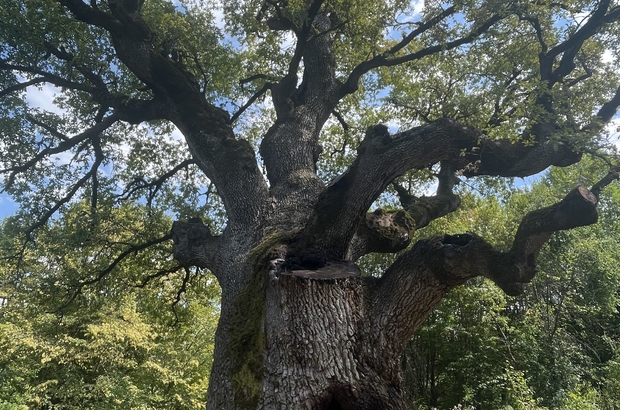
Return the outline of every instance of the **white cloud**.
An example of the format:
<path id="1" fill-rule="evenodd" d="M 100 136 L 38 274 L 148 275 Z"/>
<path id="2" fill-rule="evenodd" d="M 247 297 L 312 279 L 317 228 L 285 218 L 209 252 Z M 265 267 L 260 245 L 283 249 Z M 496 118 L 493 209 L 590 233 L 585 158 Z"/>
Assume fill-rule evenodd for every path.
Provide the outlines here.
<path id="1" fill-rule="evenodd" d="M 607 133 L 609 142 L 616 146 L 619 151 L 620 149 L 620 117 L 611 120 L 607 125 L 605 129 L 606 133 Z"/>
<path id="2" fill-rule="evenodd" d="M 411 2 L 412 7 L 415 14 L 419 14 L 423 11 L 424 7 L 424 0 L 415 0 Z"/>
<path id="3" fill-rule="evenodd" d="M 51 112 L 61 115 L 65 113 L 65 111 L 57 106 L 54 102 L 54 100 L 57 95 L 62 93 L 61 89 L 49 84 L 45 84 L 40 87 L 29 87 L 26 92 L 26 100 L 30 106 Z"/>
<path id="4" fill-rule="evenodd" d="M 615 53 L 608 49 L 606 49 L 602 55 L 601 60 L 604 63 L 613 63 L 616 58 Z"/>
<path id="5" fill-rule="evenodd" d="M 74 156 L 73 152 L 68 151 L 67 151 L 56 154 L 50 156 L 50 160 L 53 161 L 56 166 L 65 165 L 70 163 Z"/>

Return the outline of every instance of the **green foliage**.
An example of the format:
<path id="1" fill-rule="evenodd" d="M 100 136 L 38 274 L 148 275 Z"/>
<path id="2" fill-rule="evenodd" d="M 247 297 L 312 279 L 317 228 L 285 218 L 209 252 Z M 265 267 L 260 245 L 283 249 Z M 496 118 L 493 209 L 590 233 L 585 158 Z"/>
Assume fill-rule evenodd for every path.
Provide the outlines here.
<path id="1" fill-rule="evenodd" d="M 617 186 L 610 186 L 601 198 L 600 223 L 588 227 L 555 233 L 541 253 L 538 262 L 540 272 L 522 297 L 508 298 L 486 280 L 477 279 L 470 287 L 460 287 L 449 293 L 426 323 L 421 326 L 407 348 L 404 358 L 407 384 L 421 408 L 453 409 L 460 405 L 480 409 L 615 409 L 618 405 L 618 348 L 620 344 L 620 260 L 617 210 L 620 206 Z M 503 185 L 488 184 L 484 197 L 465 196 L 463 208 L 444 219 L 433 222 L 426 233 L 461 231 L 465 225 L 494 242 L 497 247 L 507 249 L 518 223 L 525 213 L 557 201 L 579 182 L 591 183 L 599 179 L 606 170 L 589 159 L 580 164 L 566 169 L 553 169 L 527 190 L 506 189 Z"/>
<path id="2" fill-rule="evenodd" d="M 214 232 L 222 231 L 227 219 L 213 185 L 193 163 L 164 178 L 171 169 L 190 158 L 186 144 L 169 123 L 154 121 L 139 126 L 120 122 L 98 134 L 99 144 L 79 143 L 59 155 L 47 155 L 27 170 L 2 180 L 3 189 L 20 204 L 20 211 L 2 224 L 0 242 L 5 263 L 0 269 L 0 409 L 52 408 L 83 409 L 203 408 L 214 334 L 219 289 L 210 273 L 176 271 L 166 242 L 138 251 L 134 246 L 167 235 L 173 218 L 205 217 Z M 580 48 L 575 71 L 551 90 L 539 79 L 541 41 L 551 46 L 570 37 L 593 7 L 592 1 L 536 2 L 455 1 L 455 13 L 392 54 L 389 50 L 423 20 L 444 11 L 445 2 L 326 0 L 321 5 L 331 20 L 337 73 L 342 81 L 358 64 L 377 56 L 396 58 L 436 45 L 443 47 L 469 33 L 496 12 L 506 17 L 470 44 L 369 73 L 360 80 L 359 91 L 344 98 L 320 134 L 323 151 L 318 163 L 318 175 L 327 183 L 350 165 L 367 127 L 384 122 L 393 132 L 448 116 L 483 130 L 492 138 L 521 139 L 524 130 L 551 114 L 535 103 L 543 94 L 552 96 L 555 133 L 548 142 L 554 147 L 569 143 L 575 148 L 594 149 L 606 143 L 600 136 L 574 131 L 593 121 L 593 115 L 620 85 L 617 63 L 603 59 L 603 54 L 620 55 L 620 27 L 609 24 Z M 600 200 L 601 222 L 596 226 L 555 234 L 539 259 L 540 272 L 524 297 L 509 299 L 483 279 L 452 292 L 417 334 L 406 351 L 407 379 L 420 407 L 499 409 L 614 409 L 620 407 L 620 349 L 619 286 L 620 190 L 611 186 Z M 72 84 L 39 90 L 51 93 L 52 106 L 39 106 L 23 91 L 0 96 L 0 169 L 19 168 L 47 148 L 56 146 L 101 120 L 100 103 L 84 88 L 96 85 L 93 74 L 106 86 L 111 106 L 121 107 L 132 99 L 149 100 L 153 95 L 117 57 L 109 34 L 102 29 L 79 22 L 54 0 L 0 0 L 0 60 L 22 68 L 0 70 L 0 91 L 37 78 L 41 71 Z M 286 76 L 297 43 L 292 32 L 268 30 L 268 21 L 279 14 L 298 28 L 308 24 L 307 1 L 217 0 L 148 0 L 141 11 L 158 53 L 182 65 L 196 80 L 207 100 L 234 112 L 261 88 Z M 593 184 L 603 172 L 596 163 L 585 161 L 567 171 L 553 170 L 526 192 L 492 178 L 460 187 L 463 208 L 416 234 L 426 236 L 474 231 L 501 249 L 508 249 L 519 221 L 527 211 L 555 202 L 577 183 Z M 240 296 L 232 349 L 236 387 L 254 389 L 249 398 L 258 398 L 264 338 L 259 321 L 264 309 L 264 271 L 255 268 L 255 277 Z M 267 94 L 234 123 L 236 134 L 257 146 L 276 117 Z M 416 195 L 427 194 L 437 169 L 430 168 L 408 171 L 397 181 Z M 361 263 L 364 271 L 378 276 L 393 259 L 392 255 L 368 255 Z M 397 206 L 392 187 L 376 202 L 383 207 Z M 99 171 L 88 175 L 99 156 L 104 157 Z M 521 15 L 538 21 L 540 33 Z M 99 8 L 109 12 L 108 2 L 98 1 Z M 260 247 L 255 250 L 261 258 L 270 250 Z M 74 183 L 82 176 L 88 180 L 79 188 Z M 295 74 L 303 76 L 303 63 Z"/>
<path id="3" fill-rule="evenodd" d="M 127 243 L 137 242 L 169 227 L 170 219 L 159 214 L 160 224 L 148 225 L 147 208 L 126 206 L 108 209 L 106 214 L 94 214 L 86 204 L 77 204 L 41 232 L 36 243 L 25 249 L 19 264 L 4 264 L 0 275 L 0 408 L 59 409 L 134 409 L 157 408 L 192 409 L 204 408 L 213 348 L 213 337 L 219 312 L 219 291 L 212 275 L 198 272 L 192 275 L 184 294 L 177 294 L 183 277 L 176 273 L 167 273 L 165 264 L 159 267 L 152 261 L 163 257 L 157 253 L 170 253 L 167 247 L 153 247 L 131 260 L 118 264 L 109 276 L 103 273 Z M 2 245 L 7 248 L 13 244 L 12 220 L 3 223 Z M 75 295 L 76 286 L 89 281 L 93 282 Z M 104 218 L 97 225 L 90 224 L 93 218 Z M 152 279 L 146 284 L 143 279 L 150 275 Z"/>

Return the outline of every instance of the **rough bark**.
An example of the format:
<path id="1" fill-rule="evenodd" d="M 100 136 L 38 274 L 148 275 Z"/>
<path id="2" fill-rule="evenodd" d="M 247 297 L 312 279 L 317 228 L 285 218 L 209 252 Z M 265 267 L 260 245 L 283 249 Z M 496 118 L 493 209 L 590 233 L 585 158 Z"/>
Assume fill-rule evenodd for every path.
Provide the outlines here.
<path id="1" fill-rule="evenodd" d="M 227 341 L 222 360 L 228 364 L 216 363 L 215 371 L 232 371 L 232 377 L 217 378 L 212 385 L 209 408 L 216 409 L 230 408 L 387 409 L 408 409 L 409 405 L 403 386 L 399 357 L 414 331 L 449 290 L 476 276 L 487 276 L 510 294 L 519 294 L 534 275 L 536 259 L 541 248 L 552 232 L 596 222 L 596 196 L 580 185 L 558 203 L 525 216 L 515 236 L 514 244 L 508 252 L 499 252 L 475 234 L 444 236 L 418 242 L 412 249 L 404 253 L 385 273 L 382 278 L 362 277 L 358 268 L 351 262 L 329 262 L 317 269 L 309 270 L 290 263 L 291 251 L 296 252 L 296 235 L 273 235 L 251 252 L 253 277 L 234 302 L 224 298 L 223 309 L 226 303 L 233 303 L 235 312 L 220 324 L 220 332 L 229 334 L 220 338 Z"/>
<path id="2" fill-rule="evenodd" d="M 215 185 L 227 212 L 228 224 L 222 236 L 215 236 L 199 219 L 173 224 L 174 257 L 184 266 L 198 266 L 214 272 L 222 288 L 221 310 L 208 397 L 208 409 L 409 409 L 403 386 L 399 357 L 413 332 L 449 290 L 476 276 L 488 277 L 509 294 L 519 294 L 534 275 L 539 251 L 552 232 L 595 223 L 599 190 L 619 175 L 616 170 L 593 188 L 577 187 L 556 205 L 530 213 L 523 219 L 509 252 L 499 252 L 475 234 L 447 235 L 420 241 L 398 258 L 379 279 L 362 276 L 353 261 L 369 252 L 397 252 L 409 247 L 413 231 L 458 208 L 460 200 L 453 192 L 457 170 L 470 177 L 481 175 L 524 176 L 535 174 L 552 165 L 566 166 L 580 160 L 581 153 L 566 145 L 557 150 L 544 142 L 559 129 L 554 119 L 551 92 L 535 101 L 547 120 L 535 119 L 524 135 L 535 144 L 491 140 L 480 130 L 447 118 L 392 135 L 383 124 L 369 128 L 349 169 L 325 187 L 316 175 L 316 162 L 320 152 L 319 133 L 340 99 L 356 90 L 362 75 L 372 69 L 412 61 L 475 41 L 503 17 L 494 15 L 472 28 L 471 34 L 445 44 L 434 44 L 408 54 L 402 53 L 418 36 L 456 11 L 452 7 L 423 23 L 392 48 L 358 65 L 341 84 L 332 49 L 332 23 L 320 0 L 309 2 L 307 19 L 299 25 L 279 13 L 279 2 L 265 2 L 265 8 L 273 7 L 276 15 L 267 21 L 270 28 L 294 31 L 298 42 L 287 74 L 270 88 L 278 119 L 261 141 L 260 153 L 267 172 L 267 181 L 260 172 L 253 146 L 235 136 L 227 114 L 203 98 L 195 80 L 180 64 L 157 53 L 151 43 L 152 35 L 140 15 L 140 1 L 108 1 L 109 13 L 78 0 L 60 0 L 80 21 L 107 29 L 120 60 L 154 93 L 153 112 L 177 125 L 185 137 L 194 161 Z M 541 54 L 541 77 L 552 87 L 572 71 L 571 62 L 582 44 L 602 26 L 619 18 L 620 8 L 610 10 L 607 0 L 571 39 Z M 375 199 L 399 176 L 409 170 L 441 163 L 437 196 L 416 198 L 400 190 L 402 210 L 368 212 Z M 620 104 L 620 92 L 599 111 L 599 120 L 608 122 Z M 117 113 L 125 122 L 147 118 L 138 106 Z"/>

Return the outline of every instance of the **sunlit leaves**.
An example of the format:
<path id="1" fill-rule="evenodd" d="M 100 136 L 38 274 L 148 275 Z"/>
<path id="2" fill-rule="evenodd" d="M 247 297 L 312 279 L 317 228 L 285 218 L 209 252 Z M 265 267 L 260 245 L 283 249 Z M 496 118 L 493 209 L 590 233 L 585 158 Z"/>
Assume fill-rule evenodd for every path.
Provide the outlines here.
<path id="1" fill-rule="evenodd" d="M 78 409 L 157 408 L 199 409 L 204 407 L 206 387 L 212 359 L 214 331 L 218 313 L 219 289 L 213 276 L 207 272 L 191 272 L 184 294 L 179 292 L 186 272 L 166 269 L 175 264 L 170 259 L 170 244 L 166 243 L 136 252 L 133 258 L 124 259 L 108 274 L 101 275 L 119 254 L 132 246 L 168 232 L 171 220 L 160 213 L 154 215 L 143 206 L 91 209 L 87 203 L 74 205 L 40 233 L 35 244 L 31 243 L 19 260 L 4 264 L 0 272 L 0 406 L 42 408 L 52 403 L 57 407 Z M 14 236 L 15 228 L 11 219 L 4 222 L 1 240 L 4 253 L 13 246 L 20 246 Z M 67 298 L 86 281 L 92 281 L 67 305 Z"/>

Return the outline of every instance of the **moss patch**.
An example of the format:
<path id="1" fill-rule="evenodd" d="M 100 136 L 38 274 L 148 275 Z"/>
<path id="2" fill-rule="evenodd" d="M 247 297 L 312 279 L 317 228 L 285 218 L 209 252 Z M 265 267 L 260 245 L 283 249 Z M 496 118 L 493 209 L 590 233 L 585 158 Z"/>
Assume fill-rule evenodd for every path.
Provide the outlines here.
<path id="1" fill-rule="evenodd" d="M 236 301 L 235 312 L 231 325 L 231 341 L 228 347 L 233 366 L 232 371 L 232 383 L 235 393 L 234 397 L 236 408 L 255 408 L 260 400 L 262 389 L 263 361 L 263 353 L 265 349 L 265 335 L 263 326 L 266 306 L 266 288 L 270 261 L 280 256 L 291 236 L 290 234 L 275 233 L 268 236 L 250 252 L 250 260 L 252 268 L 252 278 L 241 291 Z"/>

